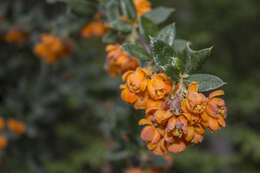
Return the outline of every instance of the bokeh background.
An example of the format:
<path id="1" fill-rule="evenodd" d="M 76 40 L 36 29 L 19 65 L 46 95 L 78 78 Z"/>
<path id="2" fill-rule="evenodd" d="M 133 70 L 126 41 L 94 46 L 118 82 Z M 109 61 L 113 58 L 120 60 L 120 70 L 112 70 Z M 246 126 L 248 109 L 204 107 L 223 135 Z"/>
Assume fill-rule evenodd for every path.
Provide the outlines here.
<path id="1" fill-rule="evenodd" d="M 79 17 L 70 13 L 63 3 L 47 3 L 43 0 L 0 0 L 0 16 L 5 17 L 6 21 L 0 24 L 0 31 L 2 35 L 13 27 L 30 33 L 30 39 L 21 44 L 11 44 L 2 39 L 0 41 L 0 115 L 5 118 L 15 118 L 26 123 L 27 129 L 25 136 L 10 139 L 8 147 L 0 153 L 1 158 L 0 172 L 7 173 L 107 173 L 121 172 L 128 167 L 142 166 L 142 159 L 150 156 L 139 137 L 140 129 L 137 124 L 138 120 L 145 113 L 132 110 L 130 105 L 123 103 L 120 98 L 120 78 L 111 79 L 104 69 L 105 54 L 104 45 L 101 38 L 86 39 L 79 36 L 79 29 L 91 20 L 96 9 L 88 9 L 88 14 L 83 17 Z M 212 55 L 201 71 L 218 75 L 228 83 L 223 87 L 228 108 L 227 128 L 213 133 L 207 132 L 204 141 L 200 144 L 190 147 L 184 152 L 178 155 L 174 155 L 174 165 L 167 172 L 232 173 L 258 173 L 260 169 L 260 67 L 260 22 L 260 0 L 152 0 L 153 7 L 163 6 L 172 7 L 176 9 L 172 19 L 177 25 L 177 37 L 192 41 L 194 49 L 214 46 Z M 32 50 L 34 45 L 39 39 L 40 33 L 49 32 L 58 35 L 71 37 L 74 45 L 74 52 L 63 60 L 51 65 L 47 65 L 34 55 Z M 155 158 L 155 164 L 159 164 L 160 159 Z"/>

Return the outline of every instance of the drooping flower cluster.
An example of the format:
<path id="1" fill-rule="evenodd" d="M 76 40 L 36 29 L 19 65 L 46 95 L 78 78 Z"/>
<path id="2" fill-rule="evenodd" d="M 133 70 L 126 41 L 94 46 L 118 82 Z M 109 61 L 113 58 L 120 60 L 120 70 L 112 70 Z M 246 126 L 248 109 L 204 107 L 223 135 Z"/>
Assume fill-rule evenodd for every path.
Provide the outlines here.
<path id="1" fill-rule="evenodd" d="M 187 93 L 178 91 L 186 91 L 179 88 L 162 104 L 158 107 L 154 107 L 152 111 L 146 111 L 146 117 L 139 121 L 139 125 L 145 125 L 141 133 L 141 137 L 147 144 L 148 149 L 154 153 L 158 155 L 164 155 L 168 152 L 177 153 L 184 151 L 187 145 L 190 145 L 198 143 L 202 141 L 205 130 L 207 128 L 212 131 L 218 130 L 222 127 L 225 127 L 225 123 L 224 119 L 227 115 L 227 111 L 224 100 L 220 98 L 216 97 L 224 94 L 224 92 L 220 90 L 214 92 L 210 94 L 208 98 L 203 95 L 202 93 L 198 93 L 198 83 L 194 82 L 189 85 Z"/>
<path id="2" fill-rule="evenodd" d="M 41 37 L 41 42 L 37 43 L 34 48 L 34 53 L 38 56 L 45 62 L 49 64 L 54 63 L 54 62 L 63 58 L 72 52 L 72 46 L 71 44 L 68 40 L 56 37 L 56 36 L 48 34 L 42 34 Z"/>
<path id="3" fill-rule="evenodd" d="M 81 36 L 84 37 L 88 38 L 89 37 L 93 37 L 102 36 L 109 30 L 109 26 L 108 23 L 102 21 L 101 18 L 101 16 L 98 12 L 94 17 L 94 21 L 91 22 L 84 27 L 81 31 Z"/>
<path id="4" fill-rule="evenodd" d="M 132 57 L 126 52 L 123 50 L 122 49 L 119 44 L 114 44 L 116 45 L 109 45 L 106 47 L 106 51 L 108 52 L 106 60 L 105 68 L 110 74 L 113 77 L 119 74 L 121 74 L 127 71 L 131 70 L 135 70 L 139 65 L 138 66 L 138 61 L 136 58 Z"/>
<path id="5" fill-rule="evenodd" d="M 26 127 L 24 123 L 16 120 L 14 119 L 8 119 L 6 123 L 5 121 L 1 116 L 0 118 L 0 150 L 2 150 L 6 148 L 8 144 L 8 137 L 4 135 L 3 136 L 3 132 L 5 129 L 15 133 L 15 134 L 20 136 L 24 134 L 26 130 Z"/>
<path id="6" fill-rule="evenodd" d="M 21 43 L 25 41 L 25 40 L 28 36 L 28 34 L 17 29 L 12 29 L 6 33 L 4 37 L 5 41 L 9 43 Z"/>

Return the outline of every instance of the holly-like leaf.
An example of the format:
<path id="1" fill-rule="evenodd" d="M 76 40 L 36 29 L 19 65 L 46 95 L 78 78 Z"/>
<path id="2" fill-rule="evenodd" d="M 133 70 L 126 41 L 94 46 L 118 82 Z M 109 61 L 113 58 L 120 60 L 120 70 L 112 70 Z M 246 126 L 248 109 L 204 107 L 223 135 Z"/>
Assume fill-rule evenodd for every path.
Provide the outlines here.
<path id="1" fill-rule="evenodd" d="M 120 18 L 119 5 L 117 2 L 118 1 L 111 0 L 107 3 L 106 8 L 106 15 L 109 21 L 111 22 L 117 20 L 121 19 Z"/>
<path id="2" fill-rule="evenodd" d="M 146 40 L 149 40 L 150 37 L 152 37 L 156 36 L 159 31 L 159 30 L 158 26 L 151 21 L 151 20 L 144 16 L 141 16 L 139 20 L 139 32 L 143 35 Z"/>
<path id="3" fill-rule="evenodd" d="M 146 51 L 145 49 L 138 45 L 134 44 L 124 44 L 123 46 L 122 44 L 122 49 L 126 51 L 127 53 L 128 51 L 128 54 L 141 60 L 150 60 L 150 56 L 149 55 Z"/>
<path id="4" fill-rule="evenodd" d="M 173 48 L 176 54 L 181 54 L 179 55 L 183 54 L 183 53 L 186 48 L 188 41 L 180 39 L 175 39 L 173 46 Z"/>
<path id="5" fill-rule="evenodd" d="M 133 2 L 133 0 L 120 0 L 121 8 L 124 15 L 126 17 L 129 19 L 134 20 L 136 19 L 136 8 Z"/>
<path id="6" fill-rule="evenodd" d="M 176 10 L 172 8 L 160 7 L 159 7 L 152 10 L 153 11 L 148 12 L 143 15 L 144 16 L 151 20 L 153 23 L 158 24 L 162 23 L 163 22 L 168 19 L 171 14 Z"/>
<path id="7" fill-rule="evenodd" d="M 132 30 L 132 26 L 125 21 L 118 19 L 120 20 L 115 20 L 111 22 L 110 23 L 110 27 L 118 31 L 123 32 L 130 32 Z"/>
<path id="8" fill-rule="evenodd" d="M 183 59 L 185 66 L 185 72 L 188 73 L 193 72 L 199 69 L 209 56 L 213 47 L 208 48 L 196 51 L 191 49 L 190 47 L 190 43 L 188 42 L 187 42 L 185 50 Z"/>
<path id="9" fill-rule="evenodd" d="M 166 43 L 171 46 L 174 44 L 175 37 L 176 33 L 176 29 L 175 24 L 171 24 L 167 26 L 162 29 L 159 33 L 156 38 L 159 40 L 160 40 Z"/>
<path id="10" fill-rule="evenodd" d="M 176 65 L 174 58 L 174 51 L 172 47 L 160 40 L 154 38 L 152 39 L 151 40 L 151 49 L 153 57 L 156 67 L 163 71 L 169 76 L 173 79 L 177 79 L 179 75 L 179 72 Z"/>
<path id="11" fill-rule="evenodd" d="M 192 82 L 198 82 L 199 86 L 199 90 L 200 92 L 204 92 L 214 90 L 223 86 L 226 83 L 223 80 L 218 77 L 214 75 L 206 74 L 192 74 L 194 75 L 190 75 L 186 80 L 185 78 L 185 82 L 187 85 Z"/>

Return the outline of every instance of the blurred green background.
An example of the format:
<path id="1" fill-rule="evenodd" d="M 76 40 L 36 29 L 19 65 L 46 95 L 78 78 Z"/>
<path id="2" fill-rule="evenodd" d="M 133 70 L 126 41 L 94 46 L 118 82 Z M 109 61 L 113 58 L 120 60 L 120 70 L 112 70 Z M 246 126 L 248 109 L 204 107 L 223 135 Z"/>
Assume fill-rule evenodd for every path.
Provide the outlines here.
<path id="1" fill-rule="evenodd" d="M 5 118 L 13 117 L 26 123 L 27 131 L 25 136 L 18 138 L 10 138 L 8 148 L 0 152 L 1 161 L 0 168 L 0 173 L 93 173 L 97 172 L 106 173 L 122 172 L 125 168 L 133 166 L 145 166 L 142 161 L 150 155 L 144 144 L 139 138 L 140 128 L 137 123 L 144 113 L 135 111 L 120 99 L 120 78 L 111 79 L 104 69 L 105 53 L 101 38 L 84 39 L 79 36 L 79 31 L 82 26 L 92 20 L 91 16 L 96 12 L 94 8 L 89 9 L 85 18 L 70 14 L 63 3 L 56 3 L 48 4 L 43 0 L 1 0 L 0 5 L 0 16 L 6 17 L 6 22 L 0 24 L 0 33 L 2 34 L 14 27 L 31 33 L 30 39 L 22 44 L 9 44 L 0 39 L 0 114 Z M 228 83 L 223 87 L 228 108 L 227 128 L 213 133 L 207 132 L 204 141 L 200 144 L 190 147 L 184 152 L 174 157 L 174 165 L 167 172 L 232 173 L 260 173 L 260 94 L 259 90 L 260 82 L 260 22 L 260 0 L 250 0 L 152 0 L 153 7 L 163 6 L 174 7 L 176 11 L 172 19 L 177 25 L 177 38 L 189 40 L 193 43 L 192 48 L 201 48 L 214 46 L 212 55 L 201 71 L 218 75 Z M 74 53 L 63 60 L 52 65 L 44 65 L 32 52 L 33 47 L 42 32 L 51 32 L 58 35 L 69 36 L 73 39 L 75 44 Z M 159 158 L 154 158 L 155 165 L 164 162 Z M 127 143 L 122 136 L 127 136 L 129 141 Z"/>

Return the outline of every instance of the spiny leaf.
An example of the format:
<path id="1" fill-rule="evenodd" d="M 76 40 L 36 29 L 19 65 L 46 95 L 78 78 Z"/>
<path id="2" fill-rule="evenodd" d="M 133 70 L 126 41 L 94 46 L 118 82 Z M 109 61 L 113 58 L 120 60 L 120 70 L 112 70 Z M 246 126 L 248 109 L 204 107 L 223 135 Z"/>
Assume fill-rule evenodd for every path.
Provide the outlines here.
<path id="1" fill-rule="evenodd" d="M 199 86 L 199 90 L 200 92 L 204 92 L 214 90 L 225 85 L 225 82 L 221 79 L 218 77 L 214 75 L 206 74 L 192 74 L 194 75 L 190 75 L 186 80 L 185 78 L 185 82 L 188 86 L 188 84 L 195 81 L 198 82 Z"/>
<path id="2" fill-rule="evenodd" d="M 151 20 L 152 21 L 154 22 L 152 23 L 159 24 L 163 22 L 168 19 L 171 14 L 176 10 L 172 8 L 160 7 L 159 7 L 152 10 L 153 11 L 148 12 L 143 15 L 144 16 Z"/>
<path id="3" fill-rule="evenodd" d="M 151 20 L 144 16 L 141 16 L 139 20 L 139 32 L 143 35 L 146 40 L 149 40 L 149 37 L 153 37 L 156 36 L 159 30 L 158 26 L 151 21 Z"/>
<path id="4" fill-rule="evenodd" d="M 127 19 L 135 20 L 136 18 L 136 9 L 134 4 L 132 0 L 120 0 L 121 6 L 121 8 L 125 17 L 129 18 Z"/>
<path id="5" fill-rule="evenodd" d="M 188 42 L 186 45 L 184 61 L 186 74 L 187 73 L 193 72 L 197 70 L 198 70 L 205 61 L 209 56 L 213 47 L 208 48 L 196 51 L 191 49 L 190 47 L 190 43 Z"/>
<path id="6" fill-rule="evenodd" d="M 174 44 L 175 37 L 176 33 L 176 29 L 175 24 L 171 24 L 167 26 L 162 29 L 159 33 L 156 38 L 159 40 L 160 40 L 166 43 L 171 46 Z"/>
<path id="7" fill-rule="evenodd" d="M 126 51 L 127 53 L 128 51 L 128 54 L 141 60 L 149 60 L 151 59 L 149 55 L 146 51 L 145 49 L 138 45 L 134 44 L 124 44 L 123 46 L 122 44 L 122 49 Z"/>
<path id="8" fill-rule="evenodd" d="M 158 40 L 154 38 L 152 38 L 151 41 L 151 49 L 153 57 L 156 67 L 163 71 L 172 78 L 174 79 L 178 78 L 179 74 L 179 72 L 175 63 L 174 58 L 174 52 L 172 48 L 167 44 L 160 40 Z"/>
<path id="9" fill-rule="evenodd" d="M 173 48 L 174 50 L 177 55 L 178 56 L 182 54 L 183 54 L 183 53 L 186 48 L 188 41 L 180 39 L 175 39 L 173 46 Z"/>

